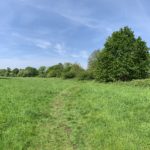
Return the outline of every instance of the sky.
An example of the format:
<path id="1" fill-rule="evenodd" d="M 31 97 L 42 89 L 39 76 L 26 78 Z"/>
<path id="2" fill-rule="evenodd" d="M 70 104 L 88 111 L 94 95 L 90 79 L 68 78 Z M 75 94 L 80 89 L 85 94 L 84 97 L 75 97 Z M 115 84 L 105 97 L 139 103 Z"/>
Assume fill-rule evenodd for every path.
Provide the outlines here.
<path id="1" fill-rule="evenodd" d="M 150 0 L 1 0 L 0 3 L 0 68 L 4 68 L 8 67 L 15 68 L 15 67 L 22 68 L 29 66 L 38 67 L 43 66 L 50 66 L 62 62 L 62 63 L 67 62 L 78 63 L 86 69 L 89 55 L 95 50 L 103 48 L 103 46 L 108 36 L 113 32 L 124 26 L 129 26 L 134 32 L 136 36 L 140 36 L 146 41 L 148 46 L 150 46 L 150 8 L 149 10 Z"/>

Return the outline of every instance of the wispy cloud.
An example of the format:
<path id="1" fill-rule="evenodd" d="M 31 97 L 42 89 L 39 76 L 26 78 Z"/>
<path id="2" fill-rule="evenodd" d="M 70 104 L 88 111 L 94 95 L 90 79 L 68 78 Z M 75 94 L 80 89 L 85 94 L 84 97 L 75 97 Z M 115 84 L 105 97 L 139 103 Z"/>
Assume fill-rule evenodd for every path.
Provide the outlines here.
<path id="1" fill-rule="evenodd" d="M 89 56 L 90 55 L 88 51 L 84 50 L 81 51 L 77 53 L 73 53 L 69 55 L 72 57 L 77 58 L 82 58 L 87 59 Z"/>
<path id="2" fill-rule="evenodd" d="M 29 5 L 38 9 L 45 12 L 50 13 L 52 12 L 58 14 L 60 16 L 64 17 L 66 19 L 70 20 L 75 25 L 80 26 L 84 26 L 92 29 L 101 30 L 106 30 L 107 33 L 108 29 L 105 25 L 106 21 L 105 23 L 104 20 L 101 20 L 97 18 L 92 16 L 93 10 L 88 8 L 83 5 L 80 6 L 81 3 L 79 1 L 79 7 L 75 6 L 73 1 L 63 0 L 64 1 L 60 3 L 60 1 L 59 1 L 52 3 L 52 1 L 51 0 L 48 4 L 50 5 L 45 5 L 43 2 L 42 6 L 41 3 L 35 3 L 32 1 L 24 0 L 20 0 L 27 3 L 24 3 L 28 5 Z M 53 6 L 50 10 L 49 8 L 52 4 Z M 46 1 L 44 2 L 46 3 L 48 2 Z"/>
<path id="3" fill-rule="evenodd" d="M 42 49 L 55 51 L 56 53 L 61 54 L 65 53 L 66 51 L 65 45 L 64 43 L 54 42 L 49 41 L 44 39 L 38 38 L 33 38 L 25 36 L 15 32 L 13 32 L 12 35 L 13 36 L 17 38 L 21 39 L 25 41 L 29 44 L 35 45 L 34 46 Z"/>
<path id="4" fill-rule="evenodd" d="M 66 53 L 67 51 L 65 50 L 67 50 L 64 45 L 64 42 L 63 44 L 59 43 L 58 43 L 54 45 L 54 47 L 57 53 L 61 54 L 61 55 Z"/>
<path id="5" fill-rule="evenodd" d="M 52 42 L 42 41 L 36 41 L 37 43 L 35 45 L 40 48 L 45 49 L 46 49 L 50 48 L 52 44 L 50 43 Z"/>

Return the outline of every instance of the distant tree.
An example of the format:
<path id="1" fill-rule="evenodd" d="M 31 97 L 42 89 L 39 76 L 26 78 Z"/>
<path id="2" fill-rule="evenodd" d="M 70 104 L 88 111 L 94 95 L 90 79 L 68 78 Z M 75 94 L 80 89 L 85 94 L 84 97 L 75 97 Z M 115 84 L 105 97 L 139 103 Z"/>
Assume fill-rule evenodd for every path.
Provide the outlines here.
<path id="1" fill-rule="evenodd" d="M 63 71 L 63 66 L 60 62 L 59 64 L 52 66 L 47 69 L 47 77 L 61 77 L 61 75 Z"/>
<path id="2" fill-rule="evenodd" d="M 48 69 L 44 66 L 41 66 L 38 70 L 39 77 L 46 77 L 46 69 Z"/>
<path id="3" fill-rule="evenodd" d="M 19 73 L 16 75 L 19 77 L 25 77 L 24 74 L 24 69 L 19 69 Z"/>
<path id="4" fill-rule="evenodd" d="M 88 71 L 92 77 L 93 78 L 95 78 L 96 68 L 96 67 L 98 60 L 98 56 L 100 52 L 100 50 L 95 50 L 90 56 L 88 60 Z"/>
<path id="5" fill-rule="evenodd" d="M 6 71 L 8 70 L 4 69 L 0 69 L 0 76 L 6 76 Z"/>
<path id="6" fill-rule="evenodd" d="M 71 71 L 67 72 L 64 72 L 62 76 L 64 80 L 65 79 L 70 79 L 75 78 L 75 73 Z"/>
<path id="7" fill-rule="evenodd" d="M 104 48 L 98 55 L 98 61 L 96 67 L 96 78 L 99 80 L 106 81 L 110 81 L 123 80 L 123 81 L 135 79 L 140 79 L 145 78 L 148 76 L 149 58 L 148 48 L 146 44 L 140 37 L 136 38 L 135 37 L 133 32 L 130 28 L 126 27 L 122 28 L 118 31 L 112 33 L 112 36 L 108 38 L 104 46 Z"/>
<path id="8" fill-rule="evenodd" d="M 38 70 L 36 68 L 30 67 L 26 67 L 24 71 L 24 76 L 27 77 L 34 77 L 38 75 Z"/>
<path id="9" fill-rule="evenodd" d="M 24 69 L 20 69 L 18 75 L 18 76 L 23 77 L 34 77 L 38 75 L 38 70 L 35 68 L 31 67 L 27 67 Z"/>
<path id="10" fill-rule="evenodd" d="M 76 64 L 72 64 L 70 71 L 73 72 L 74 72 L 74 73 L 76 77 L 82 72 L 84 72 L 84 69 L 79 65 L 81 64 L 74 63 Z"/>
<path id="11" fill-rule="evenodd" d="M 70 63 L 64 63 L 63 67 L 64 65 L 64 69 L 63 72 L 67 72 L 71 70 L 72 64 Z"/>
<path id="12" fill-rule="evenodd" d="M 16 68 L 14 69 L 13 69 L 11 73 L 13 77 L 16 77 L 18 75 L 19 71 L 19 70 L 20 69 Z"/>
<path id="13" fill-rule="evenodd" d="M 11 73 L 11 69 L 8 67 L 7 67 L 5 75 L 7 77 L 9 77 Z"/>
<path id="14" fill-rule="evenodd" d="M 64 79 L 70 78 L 74 78 L 79 76 L 80 73 L 84 71 L 84 70 L 80 65 L 75 63 L 76 64 L 66 63 L 64 64 L 64 68 L 62 76 Z"/>

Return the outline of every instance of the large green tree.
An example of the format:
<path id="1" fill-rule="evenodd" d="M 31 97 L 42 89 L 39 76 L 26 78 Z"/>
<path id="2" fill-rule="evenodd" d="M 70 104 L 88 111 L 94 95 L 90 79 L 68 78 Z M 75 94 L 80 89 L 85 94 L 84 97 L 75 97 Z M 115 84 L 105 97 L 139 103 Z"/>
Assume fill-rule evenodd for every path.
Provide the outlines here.
<path id="1" fill-rule="evenodd" d="M 118 30 L 120 31 L 113 32 L 111 36 L 107 39 L 103 50 L 99 52 L 98 56 L 98 60 L 96 66 L 96 77 L 98 80 L 107 81 L 112 81 L 121 80 L 125 81 L 135 79 L 139 79 L 146 78 L 148 75 L 149 60 L 148 57 L 149 57 L 148 48 L 146 44 L 140 37 L 136 38 L 135 37 L 134 33 L 130 28 L 126 27 L 125 27 Z"/>

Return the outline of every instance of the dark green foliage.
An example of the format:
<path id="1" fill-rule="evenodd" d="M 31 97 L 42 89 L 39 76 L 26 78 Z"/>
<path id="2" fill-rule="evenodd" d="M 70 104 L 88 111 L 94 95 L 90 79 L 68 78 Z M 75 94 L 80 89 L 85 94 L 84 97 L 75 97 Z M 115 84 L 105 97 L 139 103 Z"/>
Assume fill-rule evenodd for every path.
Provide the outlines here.
<path id="1" fill-rule="evenodd" d="M 19 73 L 19 69 L 17 68 L 16 68 L 12 70 L 11 74 L 13 77 L 17 77 L 18 73 Z"/>
<path id="2" fill-rule="evenodd" d="M 26 67 L 24 71 L 24 77 L 34 77 L 38 75 L 38 72 L 36 68 L 30 67 Z"/>
<path id="3" fill-rule="evenodd" d="M 11 74 L 11 70 L 8 66 L 5 73 L 6 78 L 7 76 L 8 78 Z"/>
<path id="4" fill-rule="evenodd" d="M 19 69 L 19 72 L 17 76 L 20 77 L 24 77 L 24 69 Z"/>
<path id="5" fill-rule="evenodd" d="M 98 61 L 96 67 L 96 79 L 102 81 L 107 81 L 105 82 L 112 81 L 121 80 L 123 81 L 135 79 L 139 79 L 146 78 L 148 75 L 149 60 L 148 57 L 149 56 L 148 52 L 148 48 L 145 43 L 140 37 L 136 38 L 135 37 L 133 32 L 130 28 L 126 27 L 125 27 L 123 28 L 122 28 L 118 31 L 113 33 L 111 37 L 108 38 L 104 46 L 103 50 L 99 52 L 98 57 Z"/>
<path id="6" fill-rule="evenodd" d="M 94 78 L 95 78 L 96 70 L 96 66 L 98 61 L 98 57 L 100 50 L 95 50 L 90 56 L 88 60 L 88 71 L 93 77 Z"/>
<path id="7" fill-rule="evenodd" d="M 111 69 L 112 69 L 110 65 L 108 64 L 112 63 L 110 61 L 111 58 L 109 57 L 110 55 L 105 52 L 107 51 L 102 50 L 104 51 L 99 52 L 98 61 L 96 65 L 94 66 L 96 67 L 95 78 L 100 81 L 113 81 L 113 77 L 111 73 Z"/>
<path id="8" fill-rule="evenodd" d="M 48 68 L 47 73 L 47 77 L 61 77 L 63 70 L 63 65 L 60 63 L 58 64 Z"/>
<path id="9" fill-rule="evenodd" d="M 68 78 L 74 78 L 78 77 L 79 74 L 85 70 L 78 64 L 74 64 L 68 63 L 63 64 L 59 63 L 59 64 L 52 66 L 47 69 L 45 66 L 41 66 L 38 70 L 35 68 L 31 67 L 27 67 L 24 69 L 20 69 L 16 68 L 11 71 L 11 69 L 10 68 L 4 69 L 0 69 L 0 76 L 9 77 L 37 77 L 35 76 L 44 77 L 54 77 L 67 79 Z"/>
<path id="10" fill-rule="evenodd" d="M 70 63 L 65 63 L 64 66 L 63 72 L 69 72 L 71 70 L 72 64 Z"/>
<path id="11" fill-rule="evenodd" d="M 76 74 L 74 72 L 70 71 L 68 72 L 63 73 L 63 77 L 62 75 L 63 79 L 69 79 L 77 77 L 76 76 Z"/>
<path id="12" fill-rule="evenodd" d="M 80 73 L 84 71 L 84 69 L 78 64 L 72 64 L 71 69 L 71 70 L 69 71 L 74 72 L 75 76 L 77 77 Z"/>
<path id="13" fill-rule="evenodd" d="M 91 72 L 87 71 L 85 71 L 81 72 L 78 76 L 78 79 L 81 80 L 90 80 L 94 79 L 93 74 Z"/>
<path id="14" fill-rule="evenodd" d="M 0 76 L 6 76 L 6 71 L 8 70 L 4 69 L 0 69 Z"/>
<path id="15" fill-rule="evenodd" d="M 64 68 L 62 76 L 64 79 L 70 78 L 68 79 L 78 77 L 79 74 L 85 70 L 78 64 L 76 64 L 66 63 L 65 65 L 64 63 Z"/>
<path id="16" fill-rule="evenodd" d="M 41 66 L 38 70 L 39 77 L 46 77 L 46 67 L 45 66 Z"/>
<path id="17" fill-rule="evenodd" d="M 18 75 L 20 77 L 34 77 L 38 75 L 38 72 L 36 68 L 31 67 L 27 67 L 24 69 L 20 69 Z"/>

